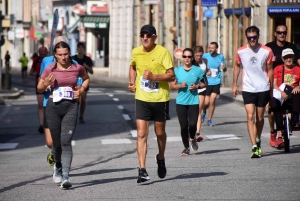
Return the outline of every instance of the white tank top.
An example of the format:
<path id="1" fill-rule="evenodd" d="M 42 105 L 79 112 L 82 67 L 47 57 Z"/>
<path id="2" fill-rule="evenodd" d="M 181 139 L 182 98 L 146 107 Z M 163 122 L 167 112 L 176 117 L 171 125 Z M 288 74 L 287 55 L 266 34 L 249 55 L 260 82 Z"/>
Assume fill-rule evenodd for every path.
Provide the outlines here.
<path id="1" fill-rule="evenodd" d="M 206 72 L 206 65 L 203 59 L 202 60 L 202 64 L 199 64 L 199 66 L 204 72 L 205 74 Z M 201 88 L 203 89 L 198 89 L 198 93 L 199 93 L 203 91 L 207 89 L 205 88 Z"/>

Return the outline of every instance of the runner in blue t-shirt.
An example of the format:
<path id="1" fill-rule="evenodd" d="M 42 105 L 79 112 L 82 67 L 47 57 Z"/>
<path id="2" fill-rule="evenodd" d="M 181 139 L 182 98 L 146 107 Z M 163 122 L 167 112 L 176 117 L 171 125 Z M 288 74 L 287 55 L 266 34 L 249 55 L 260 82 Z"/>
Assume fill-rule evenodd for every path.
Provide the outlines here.
<path id="1" fill-rule="evenodd" d="M 46 142 L 47 147 L 51 149 L 52 149 L 53 142 L 52 139 L 49 127 L 45 118 L 46 115 L 44 115 L 44 122 L 43 124 Z M 41 76 L 44 71 L 48 66 L 54 62 L 55 62 L 54 56 L 46 56 L 48 57 L 44 57 L 41 64 L 40 71 L 39 75 Z M 47 161 L 49 166 L 53 166 L 54 164 L 54 159 L 52 153 L 52 151 L 51 150 L 47 157 Z M 62 36 L 59 36 L 54 39 L 54 46 L 59 42 L 63 41 L 67 43 L 68 43 L 68 41 L 66 37 Z M 44 94 L 44 99 L 43 104 L 44 108 L 45 108 L 50 95 L 50 91 L 46 91 Z M 80 78 L 78 78 L 78 85 L 81 85 L 82 81 L 82 79 Z M 72 61 L 77 64 L 77 62 L 73 60 Z"/>
<path id="2" fill-rule="evenodd" d="M 207 59 L 208 63 L 207 63 L 209 70 L 211 74 L 212 75 L 208 76 L 207 75 L 208 85 L 206 88 L 206 93 L 204 109 L 205 111 L 209 106 L 208 120 L 207 122 L 208 126 L 213 127 L 212 118 L 215 108 L 215 103 L 217 95 L 220 94 L 220 89 L 222 77 L 222 72 L 226 72 L 227 68 L 226 67 L 226 63 L 223 55 L 218 53 L 217 54 L 218 47 L 218 43 L 214 42 L 211 42 L 209 46 L 209 53 L 204 53 L 203 58 Z M 205 117 L 204 115 L 203 122 Z"/>
<path id="3" fill-rule="evenodd" d="M 192 66 L 192 61 L 194 57 L 192 49 L 186 47 L 183 52 L 184 65 L 178 67 L 174 69 L 175 75 L 176 78 L 174 82 L 171 82 L 170 87 L 173 90 L 178 90 L 178 94 L 176 100 L 176 110 L 181 129 L 181 135 L 184 148 L 181 154 L 183 156 L 189 155 L 190 151 L 189 145 L 191 142 L 191 149 L 195 151 L 198 150 L 198 146 L 195 137 L 197 127 L 197 123 L 199 111 L 199 107 L 198 88 L 205 87 L 205 84 L 200 82 L 204 75 L 205 74 L 203 70 L 197 66 Z M 190 134 L 190 139 L 188 137 Z"/>

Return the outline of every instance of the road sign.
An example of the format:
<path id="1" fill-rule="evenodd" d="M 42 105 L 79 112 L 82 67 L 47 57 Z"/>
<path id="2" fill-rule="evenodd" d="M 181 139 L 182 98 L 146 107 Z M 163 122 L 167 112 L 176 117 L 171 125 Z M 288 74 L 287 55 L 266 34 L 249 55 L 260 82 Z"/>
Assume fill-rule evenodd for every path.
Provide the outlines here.
<path id="1" fill-rule="evenodd" d="M 213 9 L 206 9 L 204 12 L 204 16 L 207 18 L 213 18 Z"/>
<path id="2" fill-rule="evenodd" d="M 216 7 L 218 4 L 218 0 L 202 0 L 201 2 L 201 6 L 204 7 Z"/>
<path id="3" fill-rule="evenodd" d="M 177 59 L 181 59 L 182 58 L 183 50 L 182 48 L 176 48 L 174 51 L 174 57 Z"/>

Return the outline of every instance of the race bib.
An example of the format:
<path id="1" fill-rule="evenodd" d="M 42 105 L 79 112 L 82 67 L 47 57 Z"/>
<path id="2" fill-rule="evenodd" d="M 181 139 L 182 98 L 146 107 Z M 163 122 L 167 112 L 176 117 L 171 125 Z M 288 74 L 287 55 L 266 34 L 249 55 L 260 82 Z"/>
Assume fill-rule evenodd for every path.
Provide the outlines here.
<path id="1" fill-rule="evenodd" d="M 73 91 L 71 87 L 61 87 L 54 89 L 53 94 L 53 102 L 58 102 L 62 100 L 62 99 L 73 100 Z"/>
<path id="2" fill-rule="evenodd" d="M 211 77 L 217 77 L 218 73 L 218 69 L 210 69 L 211 71 Z"/>
<path id="3" fill-rule="evenodd" d="M 142 77 L 141 76 L 140 83 L 140 87 L 143 91 L 148 92 L 158 92 L 159 90 L 159 82 L 157 81 L 151 81 L 147 80 Z"/>

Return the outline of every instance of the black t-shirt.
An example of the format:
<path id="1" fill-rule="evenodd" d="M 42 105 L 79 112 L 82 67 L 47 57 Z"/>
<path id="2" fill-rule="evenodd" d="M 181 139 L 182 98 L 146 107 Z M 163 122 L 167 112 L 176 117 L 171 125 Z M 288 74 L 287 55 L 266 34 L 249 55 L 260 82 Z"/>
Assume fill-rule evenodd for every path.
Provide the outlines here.
<path id="1" fill-rule="evenodd" d="M 87 64 L 88 66 L 92 68 L 93 67 L 93 63 L 90 57 L 89 57 L 85 55 L 84 56 L 83 58 L 78 58 L 77 55 L 73 55 L 75 56 L 72 56 L 72 59 L 78 62 L 78 64 L 83 65 L 83 63 Z M 86 71 L 88 72 L 87 69 Z"/>
<path id="2" fill-rule="evenodd" d="M 282 55 L 282 51 L 287 48 L 291 48 L 293 51 L 295 55 L 294 59 L 294 63 L 298 65 L 297 60 L 300 59 L 300 56 L 299 52 L 295 44 L 289 42 L 285 42 L 285 45 L 282 47 L 281 47 L 276 44 L 276 41 L 274 41 L 266 44 L 266 46 L 270 47 L 272 49 L 275 59 L 275 61 L 273 63 L 273 68 L 274 68 L 279 65 L 283 64 Z"/>

